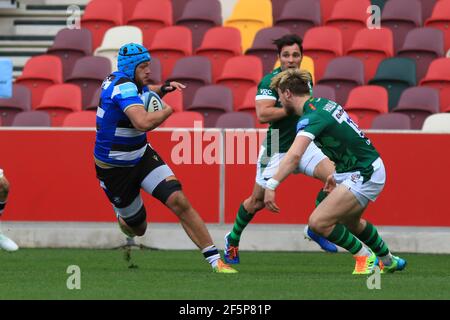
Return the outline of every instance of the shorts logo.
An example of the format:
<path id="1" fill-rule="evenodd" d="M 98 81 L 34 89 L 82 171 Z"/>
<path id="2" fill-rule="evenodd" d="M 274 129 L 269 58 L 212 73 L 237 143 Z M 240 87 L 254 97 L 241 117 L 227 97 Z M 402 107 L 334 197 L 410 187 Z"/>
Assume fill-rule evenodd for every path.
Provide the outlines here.
<path id="1" fill-rule="evenodd" d="M 158 157 L 155 155 L 153 155 L 153 158 L 155 161 L 159 161 Z"/>
<path id="2" fill-rule="evenodd" d="M 353 183 L 357 183 L 360 179 L 361 175 L 358 173 L 353 173 L 350 178 L 351 179 Z"/>
<path id="3" fill-rule="evenodd" d="M 120 204 L 121 202 L 121 198 L 119 197 L 115 197 L 114 196 L 113 201 L 115 204 Z"/>

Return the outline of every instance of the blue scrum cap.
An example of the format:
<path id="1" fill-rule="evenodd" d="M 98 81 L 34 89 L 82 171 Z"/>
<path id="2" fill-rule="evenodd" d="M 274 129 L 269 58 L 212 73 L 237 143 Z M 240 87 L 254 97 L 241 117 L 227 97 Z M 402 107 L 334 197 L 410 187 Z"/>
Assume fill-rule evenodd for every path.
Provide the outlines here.
<path id="1" fill-rule="evenodd" d="M 151 57 L 147 49 L 143 46 L 139 44 L 133 43 L 129 43 L 124 45 L 119 49 L 118 60 L 118 70 L 126 74 L 130 79 L 134 80 L 135 76 L 135 70 L 137 66 L 141 63 L 151 60 Z"/>

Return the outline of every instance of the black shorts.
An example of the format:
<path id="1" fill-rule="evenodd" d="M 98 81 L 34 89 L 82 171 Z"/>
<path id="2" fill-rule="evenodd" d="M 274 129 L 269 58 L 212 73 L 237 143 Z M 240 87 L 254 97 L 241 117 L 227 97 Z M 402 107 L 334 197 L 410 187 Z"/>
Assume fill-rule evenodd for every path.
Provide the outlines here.
<path id="1" fill-rule="evenodd" d="M 111 203 L 117 208 L 123 208 L 127 207 L 137 198 L 140 193 L 141 185 L 142 181 L 154 170 L 162 166 L 166 166 L 166 164 L 158 154 L 149 145 L 147 148 L 142 158 L 136 166 L 132 167 L 118 167 L 106 169 L 95 166 L 97 177 L 100 180 L 102 187 Z"/>

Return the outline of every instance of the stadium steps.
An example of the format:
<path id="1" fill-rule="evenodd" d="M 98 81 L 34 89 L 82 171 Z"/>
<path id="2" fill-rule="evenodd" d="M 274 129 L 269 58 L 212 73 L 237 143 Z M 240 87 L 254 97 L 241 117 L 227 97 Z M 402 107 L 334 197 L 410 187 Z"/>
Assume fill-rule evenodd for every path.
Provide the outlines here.
<path id="1" fill-rule="evenodd" d="M 2 26 L 5 32 L 0 35 L 0 58 L 10 58 L 13 63 L 13 77 L 16 78 L 20 75 L 27 60 L 31 57 L 45 53 L 47 48 L 51 46 L 58 31 L 67 27 L 67 19 L 71 13 L 66 10 L 71 5 L 76 4 L 80 9 L 82 14 L 86 6 L 87 0 L 73 0 L 67 1 L 59 0 L 47 1 L 20 1 L 19 5 L 15 8 L 5 9 L 0 10 L 0 20 L 2 20 Z"/>

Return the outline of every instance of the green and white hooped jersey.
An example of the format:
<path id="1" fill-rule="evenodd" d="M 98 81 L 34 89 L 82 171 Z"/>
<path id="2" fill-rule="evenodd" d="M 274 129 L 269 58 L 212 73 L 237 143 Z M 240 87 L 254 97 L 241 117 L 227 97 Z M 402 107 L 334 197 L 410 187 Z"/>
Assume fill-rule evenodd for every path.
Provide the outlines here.
<path id="1" fill-rule="evenodd" d="M 298 135 L 306 136 L 312 139 L 323 152 L 327 156 L 336 163 L 336 172 L 339 173 L 355 171 L 360 171 L 365 181 L 369 180 L 373 172 L 372 164 L 380 155 L 373 146 L 371 142 L 351 119 L 343 108 L 336 102 L 321 98 L 310 98 L 303 106 L 304 115 L 299 119 L 297 126 Z"/>
<path id="2" fill-rule="evenodd" d="M 267 151 L 267 156 L 271 156 L 274 153 L 286 153 L 289 149 L 296 137 L 296 125 L 300 117 L 296 115 L 292 115 L 276 121 L 271 122 L 267 133 L 267 137 L 263 144 Z M 279 97 L 277 92 L 270 89 L 270 85 L 272 78 L 282 71 L 280 67 L 275 69 L 264 77 L 259 84 L 255 100 L 272 100 L 276 101 L 275 107 L 281 108 L 282 107 L 279 101 Z"/>

